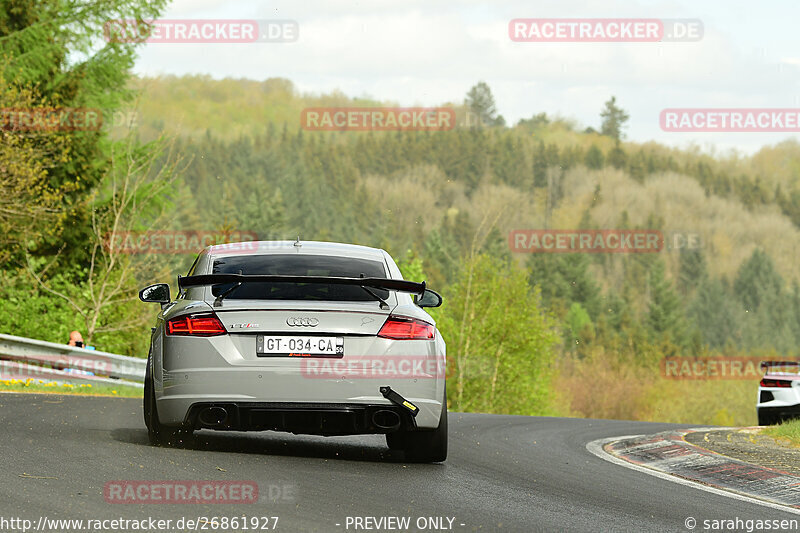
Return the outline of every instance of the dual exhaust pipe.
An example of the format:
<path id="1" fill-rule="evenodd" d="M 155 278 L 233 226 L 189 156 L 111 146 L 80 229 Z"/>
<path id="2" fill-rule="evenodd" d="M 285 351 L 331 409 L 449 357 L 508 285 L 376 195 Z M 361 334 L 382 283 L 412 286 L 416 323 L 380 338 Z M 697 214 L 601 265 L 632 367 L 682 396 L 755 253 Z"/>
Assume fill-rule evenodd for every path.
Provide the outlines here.
<path id="1" fill-rule="evenodd" d="M 228 411 L 224 407 L 216 406 L 203 408 L 198 414 L 198 420 L 201 425 L 207 427 L 216 427 L 225 426 L 229 417 Z M 401 425 L 401 419 L 397 412 L 390 410 L 382 409 L 374 412 L 371 418 L 373 425 L 379 429 L 386 431 L 393 431 L 399 429 Z"/>
<path id="2" fill-rule="evenodd" d="M 198 422 L 203 426 L 211 428 L 217 428 L 226 426 L 229 419 L 229 414 L 227 408 L 220 406 L 210 406 L 202 409 L 198 414 Z M 394 410 L 384 409 L 378 409 L 372 414 L 371 419 L 372 424 L 377 428 L 383 431 L 390 432 L 400 429 L 402 421 L 399 413 Z M 379 388 L 382 395 L 388 399 L 393 403 L 408 411 L 414 418 L 420 409 L 387 386 Z"/>

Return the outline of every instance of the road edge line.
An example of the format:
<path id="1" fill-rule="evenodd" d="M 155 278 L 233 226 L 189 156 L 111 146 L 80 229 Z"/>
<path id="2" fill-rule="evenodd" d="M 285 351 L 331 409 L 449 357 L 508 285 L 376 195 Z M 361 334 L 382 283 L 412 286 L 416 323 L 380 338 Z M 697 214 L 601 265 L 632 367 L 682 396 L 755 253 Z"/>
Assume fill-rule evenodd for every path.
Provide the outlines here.
<path id="1" fill-rule="evenodd" d="M 599 458 L 620 466 L 646 473 L 653 476 L 710 493 L 756 504 L 773 509 L 800 515 L 800 509 L 786 506 L 730 490 L 717 488 L 692 481 L 649 467 L 628 462 L 607 452 L 602 448 L 607 444 L 620 440 L 646 437 L 646 435 L 632 435 L 628 436 L 613 437 L 594 440 L 586 444 L 586 450 Z"/>

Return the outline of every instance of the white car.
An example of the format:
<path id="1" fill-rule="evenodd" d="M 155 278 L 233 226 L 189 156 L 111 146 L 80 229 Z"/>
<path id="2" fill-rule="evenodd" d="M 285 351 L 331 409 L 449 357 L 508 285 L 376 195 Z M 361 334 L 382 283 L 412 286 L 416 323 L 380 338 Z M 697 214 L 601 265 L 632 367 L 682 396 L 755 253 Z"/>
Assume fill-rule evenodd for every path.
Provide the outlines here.
<path id="1" fill-rule="evenodd" d="M 767 371 L 760 382 L 758 394 L 757 408 L 758 420 L 759 425 L 773 425 L 785 420 L 800 417 L 800 363 L 796 362 L 774 361 L 763 361 L 760 366 Z"/>
<path id="2" fill-rule="evenodd" d="M 272 430 L 322 435 L 385 434 L 389 448 L 403 450 L 408 461 L 443 462 L 447 454 L 447 414 L 445 384 L 445 344 L 430 315 L 422 308 L 440 306 L 442 297 L 421 283 L 405 281 L 392 257 L 383 250 L 354 245 L 297 240 L 241 243 L 211 246 L 201 252 L 186 277 L 178 277 L 179 296 L 172 302 L 167 284 L 154 284 L 140 291 L 140 299 L 162 305 L 152 336 L 145 384 L 144 415 L 151 442 L 171 444 L 199 429 L 246 431 Z"/>

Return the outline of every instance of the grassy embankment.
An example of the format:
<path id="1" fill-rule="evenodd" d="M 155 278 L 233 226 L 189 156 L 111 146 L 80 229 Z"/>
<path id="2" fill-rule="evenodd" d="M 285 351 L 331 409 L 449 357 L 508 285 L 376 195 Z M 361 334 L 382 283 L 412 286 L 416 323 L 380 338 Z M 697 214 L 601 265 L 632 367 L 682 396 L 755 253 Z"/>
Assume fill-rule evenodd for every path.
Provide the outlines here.
<path id="1" fill-rule="evenodd" d="M 27 379 L 29 380 L 9 379 L 7 380 L 0 380 L 0 392 L 33 393 L 44 393 L 78 395 L 104 396 L 117 397 L 128 397 L 137 398 L 142 396 L 142 390 L 127 386 L 121 386 L 117 387 L 109 385 L 77 384 L 63 384 L 41 380 Z"/>
<path id="2" fill-rule="evenodd" d="M 800 420 L 796 419 L 797 420 L 786 421 L 779 425 L 770 427 L 762 431 L 766 434 L 781 439 L 785 439 L 792 443 L 793 445 L 800 446 Z"/>

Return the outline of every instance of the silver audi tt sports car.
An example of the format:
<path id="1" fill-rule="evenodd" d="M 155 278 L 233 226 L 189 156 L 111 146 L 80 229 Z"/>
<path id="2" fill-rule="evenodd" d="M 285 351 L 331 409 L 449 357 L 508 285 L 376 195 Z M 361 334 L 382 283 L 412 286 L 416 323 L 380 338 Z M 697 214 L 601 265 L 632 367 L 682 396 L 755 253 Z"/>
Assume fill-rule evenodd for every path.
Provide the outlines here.
<path id="1" fill-rule="evenodd" d="M 140 300 L 162 305 L 152 335 L 145 382 L 144 417 L 152 444 L 173 444 L 190 438 L 194 430 L 255 431 L 271 430 L 320 435 L 386 434 L 388 448 L 403 451 L 408 461 L 443 462 L 447 454 L 447 415 L 445 381 L 445 343 L 425 307 L 441 306 L 442 297 L 421 283 L 405 281 L 393 259 L 384 250 L 339 243 L 298 241 L 249 242 L 210 246 L 201 251 L 186 277 L 178 277 L 178 296 L 172 301 L 168 284 L 151 285 L 140 291 Z"/>

